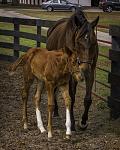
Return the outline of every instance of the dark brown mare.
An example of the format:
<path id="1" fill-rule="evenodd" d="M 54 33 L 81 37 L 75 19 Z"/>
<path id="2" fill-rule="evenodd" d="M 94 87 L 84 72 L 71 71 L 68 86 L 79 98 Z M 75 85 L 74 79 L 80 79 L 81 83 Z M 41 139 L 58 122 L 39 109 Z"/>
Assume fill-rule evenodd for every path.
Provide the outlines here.
<path id="1" fill-rule="evenodd" d="M 86 92 L 84 100 L 84 112 L 82 116 L 81 125 L 80 125 L 82 129 L 86 129 L 88 125 L 87 123 L 88 117 L 88 113 L 92 100 L 91 96 L 94 79 L 94 72 L 96 65 L 98 54 L 98 45 L 96 36 L 94 30 L 99 20 L 99 16 L 93 21 L 91 23 L 87 20 L 83 11 L 77 11 L 77 12 L 73 14 L 70 18 L 66 19 L 62 19 L 56 22 L 56 24 L 48 30 L 47 37 L 48 37 L 47 42 L 47 48 L 48 50 L 59 49 L 65 47 L 66 52 L 67 51 L 77 51 L 80 62 L 79 62 L 85 77 L 86 85 Z M 73 108 L 74 107 L 76 90 L 77 82 L 71 77 L 70 81 L 69 82 L 69 93 L 71 97 L 71 116 L 72 126 L 72 130 L 75 130 L 75 122 Z M 55 99 L 55 104 L 54 115 L 58 115 L 58 108 L 56 98 Z"/>

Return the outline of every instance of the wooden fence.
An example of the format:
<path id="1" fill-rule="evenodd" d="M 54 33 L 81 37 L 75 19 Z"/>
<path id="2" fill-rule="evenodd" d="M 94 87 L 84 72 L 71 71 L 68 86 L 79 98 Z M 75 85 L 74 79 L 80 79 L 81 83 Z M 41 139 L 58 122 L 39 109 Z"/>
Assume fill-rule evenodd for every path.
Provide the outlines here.
<path id="1" fill-rule="evenodd" d="M 110 60 L 112 61 L 111 66 L 111 73 L 109 73 L 109 82 L 111 85 L 111 89 L 110 96 L 108 98 L 108 105 L 111 109 L 111 117 L 115 118 L 115 119 L 119 117 L 120 117 L 120 26 L 116 26 L 114 25 L 115 26 L 110 26 L 110 34 L 112 37 L 112 48 L 109 52 Z"/>
<path id="2" fill-rule="evenodd" d="M 16 18 L 4 17 L 0 17 L 0 22 L 8 23 L 12 23 L 14 26 L 14 30 L 10 31 L 12 30 L 6 30 L 0 29 L 0 35 L 11 36 L 15 37 L 14 38 L 14 42 L 13 43 L 1 42 L 0 43 L 0 47 L 4 48 L 13 49 L 14 51 L 14 55 L 12 56 L 0 55 L 0 59 L 11 61 L 14 61 L 17 57 L 18 59 L 20 51 L 26 52 L 25 51 L 29 48 L 31 47 L 28 46 L 20 45 L 20 38 L 22 38 L 34 40 L 36 41 L 36 47 L 40 47 L 41 43 L 42 41 L 42 43 L 46 43 L 46 37 L 41 35 L 41 27 L 49 27 L 51 26 L 56 22 L 52 21 L 36 19 L 28 19 Z M 36 26 L 37 30 L 36 34 L 34 33 L 21 32 L 20 30 L 20 26 L 23 25 L 32 26 Z"/>
<path id="3" fill-rule="evenodd" d="M 43 0 L 19 0 L 19 4 L 29 5 L 33 5 L 40 6 L 42 4 Z"/>
<path id="4" fill-rule="evenodd" d="M 0 55 L 0 60 L 13 61 L 17 59 L 18 58 L 21 51 L 24 52 L 30 47 L 28 46 L 22 45 L 20 44 L 20 40 L 21 38 L 33 40 L 36 42 L 35 46 L 38 47 L 40 47 L 41 43 L 46 43 L 46 36 L 44 36 L 41 34 L 41 30 L 43 27 L 47 27 L 48 28 L 54 24 L 56 22 L 54 21 L 43 20 L 37 19 L 26 19 L 16 18 L 4 17 L 0 17 L 0 22 L 9 23 L 13 24 L 14 27 L 13 30 L 8 30 L 0 29 L 0 35 L 8 36 L 12 36 L 13 38 L 13 43 L 3 42 L 5 41 L 0 42 L 0 48 L 12 49 L 14 53 L 13 54 L 12 56 L 1 54 Z M 93 94 L 94 94 L 100 98 L 104 100 L 106 100 L 108 95 L 107 91 L 110 91 L 110 87 L 109 84 L 104 82 L 105 81 L 99 81 L 101 80 L 97 79 L 97 76 L 101 74 L 106 73 L 108 74 L 109 70 L 105 68 L 103 68 L 103 65 L 107 65 L 104 63 L 104 64 L 99 61 L 98 60 L 98 64 L 96 70 L 96 77 L 94 86 L 93 90 Z M 28 27 L 32 27 L 32 26 L 36 27 L 36 33 L 30 33 L 21 31 L 20 28 L 23 25 L 27 25 Z M 107 60 L 105 61 L 109 61 L 108 56 L 109 55 L 103 55 L 105 54 L 101 53 L 101 49 L 100 52 L 99 57 L 105 59 Z M 104 91 L 106 91 L 106 93 L 101 95 L 101 93 Z M 107 96 L 104 96 L 105 95 Z"/>

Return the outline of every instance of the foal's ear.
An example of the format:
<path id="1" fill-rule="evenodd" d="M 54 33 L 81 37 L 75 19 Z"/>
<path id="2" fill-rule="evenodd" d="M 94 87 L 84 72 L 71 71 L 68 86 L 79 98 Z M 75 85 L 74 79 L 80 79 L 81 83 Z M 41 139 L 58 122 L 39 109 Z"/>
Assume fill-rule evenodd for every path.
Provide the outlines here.
<path id="1" fill-rule="evenodd" d="M 65 47 L 63 51 L 65 52 L 63 53 L 67 55 L 66 56 L 70 57 L 72 55 L 72 51 L 69 50 L 69 48 Z"/>
<path id="2" fill-rule="evenodd" d="M 97 25 L 99 20 L 99 15 L 95 20 L 91 22 L 91 25 L 93 29 L 96 25 Z"/>

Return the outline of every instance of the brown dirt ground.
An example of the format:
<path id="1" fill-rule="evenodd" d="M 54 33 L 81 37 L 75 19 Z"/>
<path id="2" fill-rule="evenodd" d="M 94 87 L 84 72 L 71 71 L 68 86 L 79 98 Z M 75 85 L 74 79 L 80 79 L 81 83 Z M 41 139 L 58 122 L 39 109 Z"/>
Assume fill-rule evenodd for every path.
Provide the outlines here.
<path id="1" fill-rule="evenodd" d="M 106 103 L 99 99 L 93 96 L 93 103 L 89 113 L 89 125 L 87 131 L 80 131 L 78 126 L 81 115 L 83 111 L 83 104 L 84 90 L 80 88 L 80 84 L 77 89 L 75 108 L 74 107 L 75 112 L 76 128 L 77 131 L 72 133 L 71 141 L 64 140 L 65 132 L 65 112 L 64 103 L 61 97 L 61 95 L 59 92 L 58 97 L 59 111 L 60 117 L 56 118 L 53 118 L 53 139 L 50 141 L 47 140 L 47 133 L 41 134 L 37 128 L 36 123 L 35 110 L 34 105 L 32 100 L 32 96 L 34 92 L 35 87 L 35 83 L 31 88 L 30 93 L 28 104 L 28 115 L 29 129 L 26 131 L 23 130 L 22 125 L 22 102 L 21 98 L 20 91 L 23 81 L 21 68 L 17 70 L 16 74 L 12 77 L 8 76 L 8 73 L 6 69 L 8 65 L 7 63 L 0 62 L 0 150 L 120 150 L 120 119 L 113 121 L 109 119 L 109 110 Z M 44 92 L 42 98 L 41 108 L 43 119 L 44 125 L 47 129 L 47 101 L 46 92 Z"/>

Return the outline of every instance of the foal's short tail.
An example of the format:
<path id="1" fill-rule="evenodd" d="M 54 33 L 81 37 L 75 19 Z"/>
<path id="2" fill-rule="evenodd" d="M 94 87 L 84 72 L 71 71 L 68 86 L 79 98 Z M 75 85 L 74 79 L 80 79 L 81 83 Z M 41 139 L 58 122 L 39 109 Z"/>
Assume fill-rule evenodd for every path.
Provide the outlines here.
<path id="1" fill-rule="evenodd" d="M 10 65 L 8 71 L 9 69 L 9 75 L 12 76 L 16 70 L 18 66 L 23 66 L 26 62 L 26 55 L 27 54 L 23 55 L 14 62 L 14 63 Z"/>

